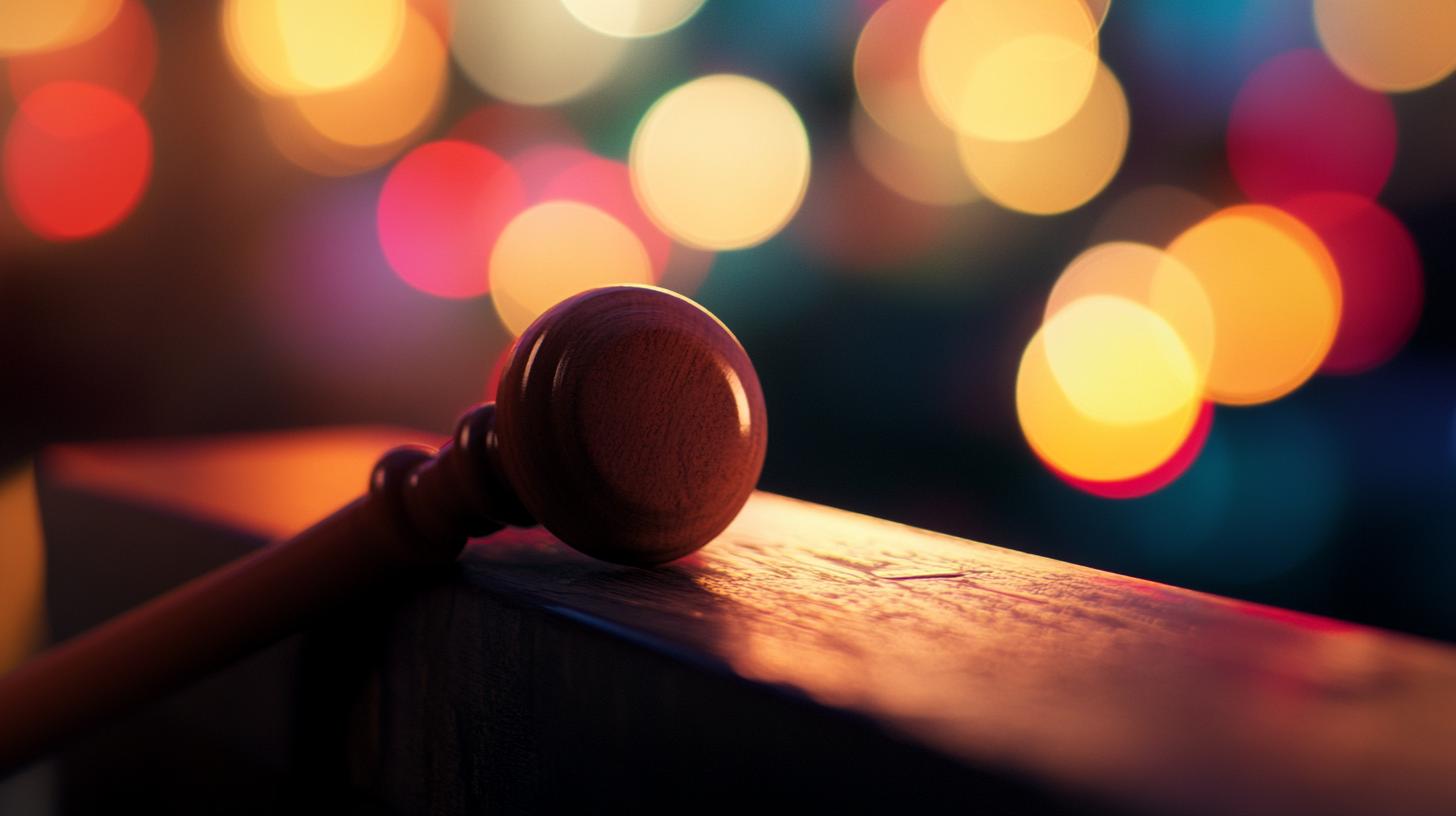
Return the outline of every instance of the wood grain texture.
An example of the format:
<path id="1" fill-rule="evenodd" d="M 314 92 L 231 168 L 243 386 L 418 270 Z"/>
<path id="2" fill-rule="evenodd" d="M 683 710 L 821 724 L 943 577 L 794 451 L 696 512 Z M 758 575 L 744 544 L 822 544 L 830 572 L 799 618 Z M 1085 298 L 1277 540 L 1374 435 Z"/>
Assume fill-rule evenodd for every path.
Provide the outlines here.
<path id="1" fill-rule="evenodd" d="M 542 530 L 510 530 L 471 543 L 450 576 L 388 608 L 314 632 L 306 641 L 300 717 L 331 723 L 339 733 L 319 738 L 317 778 L 342 777 L 392 811 L 442 813 L 559 806 L 774 801 L 856 808 L 897 804 L 991 812 L 1104 812 L 1210 814 L 1444 814 L 1456 812 L 1456 649 L 1391 633 L 1148 583 L 758 492 L 725 533 L 693 556 L 650 570 L 604 564 L 569 549 Z M 147 482 L 168 482 L 166 470 L 135 448 L 110 464 Z M 219 448 L 202 446 L 177 474 L 228 470 Z"/>
<path id="2" fill-rule="evenodd" d="M 613 286 L 583 292 L 549 309 L 522 334 L 498 388 L 500 458 L 511 487 L 532 516 L 573 546 L 600 559 L 638 565 L 666 562 L 696 549 L 723 531 L 756 486 L 766 452 L 767 420 L 762 391 L 751 361 L 732 333 L 706 310 L 684 297 L 652 286 Z"/>

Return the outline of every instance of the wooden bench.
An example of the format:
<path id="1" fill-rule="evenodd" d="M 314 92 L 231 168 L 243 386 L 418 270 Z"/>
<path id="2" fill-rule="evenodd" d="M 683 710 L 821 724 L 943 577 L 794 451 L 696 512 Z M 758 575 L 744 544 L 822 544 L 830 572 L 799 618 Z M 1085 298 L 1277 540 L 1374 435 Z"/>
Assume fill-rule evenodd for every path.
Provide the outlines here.
<path id="1" fill-rule="evenodd" d="M 751 806 L 1004 813 L 1085 812 L 1220 814 L 1456 814 L 1456 649 L 1409 637 L 1119 576 L 759 492 L 726 534 L 697 555 L 651 571 L 614 566 L 577 555 L 540 530 L 512 530 L 471 543 L 456 567 L 393 596 L 343 611 L 309 631 L 85 739 L 50 764 L 62 813 L 139 803 L 161 810 L 252 812 L 288 807 L 466 814 L 503 809 Z M 396 429 L 335 429 L 192 441 L 59 447 L 39 466 L 39 493 L 49 558 L 46 592 L 51 633 L 62 638 L 223 561 L 296 531 L 359 492 L 372 460 L 386 447 L 427 437 Z"/>

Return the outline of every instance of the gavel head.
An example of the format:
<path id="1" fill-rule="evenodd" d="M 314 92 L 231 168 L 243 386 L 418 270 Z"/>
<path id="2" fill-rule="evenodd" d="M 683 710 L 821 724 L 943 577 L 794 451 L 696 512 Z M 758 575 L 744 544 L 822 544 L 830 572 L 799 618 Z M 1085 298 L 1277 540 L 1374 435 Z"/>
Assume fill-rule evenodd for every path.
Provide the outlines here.
<path id="1" fill-rule="evenodd" d="M 496 443 L 500 467 L 521 505 L 545 527 L 574 548 L 606 561 L 640 565 L 661 563 L 692 552 L 719 534 L 738 513 L 757 483 L 766 449 L 766 413 L 760 385 L 748 356 L 731 332 L 710 313 L 686 298 L 654 287 L 618 286 L 588 291 L 562 302 L 541 316 L 522 334 L 498 387 L 495 414 Z"/>

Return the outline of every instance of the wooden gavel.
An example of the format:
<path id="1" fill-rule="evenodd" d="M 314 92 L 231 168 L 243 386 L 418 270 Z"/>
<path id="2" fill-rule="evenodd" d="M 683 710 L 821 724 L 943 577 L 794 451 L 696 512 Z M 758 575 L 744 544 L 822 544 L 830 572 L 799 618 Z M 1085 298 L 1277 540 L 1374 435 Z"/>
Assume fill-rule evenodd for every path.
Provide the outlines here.
<path id="1" fill-rule="evenodd" d="M 766 446 L 766 415 L 760 386 L 749 358 L 732 334 L 710 313 L 686 298 L 653 287 L 621 286 L 593 290 L 566 300 L 541 316 L 520 338 L 492 402 L 465 413 L 452 439 L 436 452 L 420 447 L 397 448 L 377 461 L 365 494 L 298 535 L 205 575 L 47 651 L 0 679 L 0 777 L 110 717 L 168 692 L 299 630 L 318 614 L 421 568 L 453 562 L 468 538 L 538 521 L 565 543 L 596 558 L 628 565 L 657 565 L 694 551 L 722 532 L 746 502 L 761 472 Z"/>

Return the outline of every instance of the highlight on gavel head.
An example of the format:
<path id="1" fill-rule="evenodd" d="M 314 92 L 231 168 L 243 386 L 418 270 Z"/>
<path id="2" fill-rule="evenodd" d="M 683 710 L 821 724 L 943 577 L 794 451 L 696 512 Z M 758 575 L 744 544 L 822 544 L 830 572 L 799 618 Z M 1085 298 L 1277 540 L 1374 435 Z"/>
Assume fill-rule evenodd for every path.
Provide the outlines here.
<path id="1" fill-rule="evenodd" d="M 618 286 L 591 290 L 562 302 L 538 318 L 521 336 L 498 386 L 495 421 L 500 464 L 518 499 L 543 526 L 572 547 L 600 559 L 637 566 L 662 563 L 694 551 L 718 535 L 737 515 L 756 485 L 764 460 L 767 436 L 766 410 L 759 381 L 747 354 L 729 330 L 710 313 L 689 299 L 652 286 Z"/>

